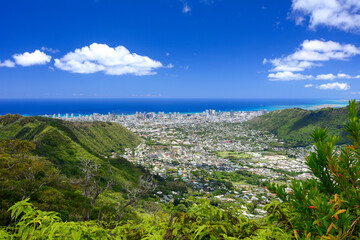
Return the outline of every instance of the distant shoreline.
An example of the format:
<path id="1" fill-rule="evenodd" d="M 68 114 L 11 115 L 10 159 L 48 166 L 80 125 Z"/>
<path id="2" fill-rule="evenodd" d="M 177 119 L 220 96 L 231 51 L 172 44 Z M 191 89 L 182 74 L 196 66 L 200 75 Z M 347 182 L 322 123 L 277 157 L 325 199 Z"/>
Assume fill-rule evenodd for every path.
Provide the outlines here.
<path id="1" fill-rule="evenodd" d="M 308 110 L 319 109 L 325 107 L 343 107 L 347 105 L 346 101 L 325 99 L 322 100 L 318 99 L 59 99 L 55 100 L 45 99 L 30 100 L 32 99 L 22 100 L 0 100 L 0 115 L 4 115 L 8 113 L 15 114 L 20 114 L 24 116 L 32 116 L 60 114 L 63 115 L 72 113 L 76 116 L 80 114 L 83 115 L 89 115 L 94 113 L 105 114 L 112 113 L 117 114 L 131 115 L 137 112 L 156 112 L 172 113 L 177 112 L 182 114 L 195 113 L 200 113 L 208 109 L 224 112 L 236 111 L 256 111 L 263 110 L 272 111 L 293 108 L 300 108 Z"/>
<path id="2" fill-rule="evenodd" d="M 311 110 L 316 110 L 324 108 L 338 108 L 343 107 L 343 105 L 337 104 L 323 104 L 321 105 L 317 105 L 310 108 L 308 109 Z"/>

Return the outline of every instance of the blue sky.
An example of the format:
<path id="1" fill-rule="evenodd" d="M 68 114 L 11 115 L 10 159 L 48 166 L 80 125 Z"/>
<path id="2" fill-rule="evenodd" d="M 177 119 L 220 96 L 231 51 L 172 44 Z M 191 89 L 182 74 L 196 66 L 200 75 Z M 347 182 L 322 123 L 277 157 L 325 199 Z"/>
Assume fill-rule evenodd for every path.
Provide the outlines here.
<path id="1" fill-rule="evenodd" d="M 279 0 L 275 1 L 261 0 L 67 0 L 37 0 L 33 1 L 5 0 L 0 2 L 0 98 L 136 98 L 151 97 L 176 98 L 360 98 L 360 2 L 353 0 Z"/>

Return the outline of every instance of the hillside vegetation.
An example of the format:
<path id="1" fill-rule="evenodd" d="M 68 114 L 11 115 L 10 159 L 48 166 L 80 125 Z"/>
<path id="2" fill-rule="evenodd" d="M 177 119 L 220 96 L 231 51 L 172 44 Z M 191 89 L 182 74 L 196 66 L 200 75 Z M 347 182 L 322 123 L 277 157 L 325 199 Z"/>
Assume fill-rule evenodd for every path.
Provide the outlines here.
<path id="1" fill-rule="evenodd" d="M 346 144 L 350 142 L 343 130 L 344 126 L 348 121 L 347 114 L 347 107 L 342 108 L 326 108 L 318 110 L 304 110 L 299 108 L 279 110 L 271 112 L 250 120 L 247 124 L 249 127 L 259 130 L 266 130 L 278 136 L 291 146 L 305 146 L 312 143 L 312 139 L 310 135 L 314 130 L 316 128 L 327 128 L 330 135 L 336 135 L 340 137 L 338 144 Z"/>
<path id="2" fill-rule="evenodd" d="M 94 219 L 98 217 L 99 212 L 105 214 L 114 212 L 118 203 L 122 198 L 128 186 L 138 186 L 140 177 L 148 174 L 143 168 L 137 167 L 120 156 L 126 148 L 134 148 L 141 142 L 140 138 L 119 124 L 113 123 L 94 122 L 80 123 L 42 117 L 24 117 L 20 115 L 11 115 L 0 116 L 0 225 L 5 225 L 9 223 L 10 215 L 7 209 L 16 202 L 31 197 L 31 203 L 42 210 L 51 210 L 59 212 L 62 219 L 67 220 Z M 102 210 L 101 206 L 106 202 L 107 208 Z M 102 192 L 99 204 L 95 203 Z"/>
<path id="3" fill-rule="evenodd" d="M 306 158 L 305 163 L 314 177 L 303 180 L 293 180 L 286 185 L 268 182 L 266 188 L 277 198 L 263 207 L 265 217 L 250 219 L 240 204 L 231 201 L 227 202 L 215 201 L 208 196 L 199 197 L 195 195 L 186 197 L 178 191 L 179 197 L 177 201 L 161 204 L 147 194 L 158 190 L 150 177 L 139 178 L 138 187 L 128 188 L 127 198 L 122 198 L 114 191 L 95 192 L 102 195 L 95 205 L 93 196 L 87 192 L 97 186 L 101 176 L 92 175 L 88 178 L 84 177 L 82 183 L 77 183 L 72 179 L 63 177 L 51 162 L 34 154 L 36 147 L 34 143 L 26 140 L 5 140 L 0 138 L 0 222 L 0 239 L 118 239 L 157 239 L 176 240 L 180 239 L 197 240 L 234 240 L 238 239 L 255 240 L 286 240 L 290 239 L 303 240 L 327 239 L 332 240 L 349 239 L 360 239 L 360 122 L 356 102 L 350 100 L 348 119 L 344 129 L 351 142 L 339 151 L 337 145 L 339 137 L 329 135 L 326 129 L 317 129 L 311 134 L 314 149 Z M 222 177 L 232 177 L 229 172 Z M 147 195 L 148 199 L 139 199 Z"/>
<path id="4" fill-rule="evenodd" d="M 30 154 L 34 148 L 32 143 L 19 140 L 0 140 L 0 173 L 0 177 L 7 181 L 0 182 L 10 195 L 12 186 L 16 186 L 23 195 L 22 200 L 9 207 L 10 217 L 5 224 L 0 225 L 0 239 L 114 239 L 123 240 L 127 239 L 204 240 L 234 240 L 238 239 L 255 240 L 311 240 L 326 239 L 331 240 L 360 239 L 360 122 L 355 101 L 351 101 L 349 107 L 349 122 L 343 127 L 351 140 L 350 145 L 343 147 L 338 152 L 338 137 L 329 135 L 326 129 L 317 129 L 311 134 L 314 149 L 306 158 L 306 164 L 315 178 L 300 180 L 293 180 L 287 185 L 268 182 L 267 189 L 278 198 L 262 208 L 267 216 L 252 219 L 246 218 L 242 206 L 232 202 L 216 202 L 206 197 L 190 196 L 177 204 L 168 202 L 163 208 L 156 202 L 139 202 L 134 208 L 131 215 L 115 217 L 116 207 L 112 207 L 110 202 L 92 210 L 93 217 L 81 220 L 72 214 L 65 213 L 73 210 L 72 204 L 79 203 L 73 200 L 67 207 L 69 197 L 63 193 L 62 204 L 57 202 L 58 209 L 48 210 L 58 199 L 53 197 L 55 187 L 59 180 L 52 166 L 42 159 L 35 158 Z M 44 179 L 48 182 L 48 189 L 39 195 L 40 201 L 35 205 L 28 198 Z M 28 181 L 26 172 L 33 165 L 35 181 Z M 82 198 L 81 192 L 66 190 L 64 193 L 78 194 L 78 199 Z M 21 182 L 18 175 L 26 177 Z M 140 187 L 136 192 L 142 191 Z"/>
<path id="5" fill-rule="evenodd" d="M 141 171 L 126 160 L 118 157 L 114 158 L 109 158 L 113 153 L 118 154 L 122 154 L 126 147 L 134 148 L 141 142 L 140 138 L 119 124 L 114 123 L 94 122 L 70 122 L 61 120 L 42 117 L 24 117 L 20 115 L 6 115 L 0 117 L 0 138 L 5 139 L 15 139 L 33 141 L 36 145 L 36 154 L 45 157 L 53 163 L 64 174 L 69 177 L 79 175 L 80 171 L 79 165 L 80 159 L 89 159 L 95 161 L 101 165 L 108 165 L 108 160 L 113 167 L 116 182 L 136 181 Z"/>

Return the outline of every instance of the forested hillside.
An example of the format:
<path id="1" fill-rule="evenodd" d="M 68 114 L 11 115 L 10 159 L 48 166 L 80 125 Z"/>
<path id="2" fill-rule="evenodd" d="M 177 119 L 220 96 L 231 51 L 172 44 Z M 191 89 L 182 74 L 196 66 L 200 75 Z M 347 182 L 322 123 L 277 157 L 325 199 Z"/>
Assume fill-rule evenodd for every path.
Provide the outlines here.
<path id="1" fill-rule="evenodd" d="M 347 122 L 347 107 L 342 108 L 326 108 L 318 110 L 305 110 L 297 108 L 280 110 L 274 111 L 250 120 L 247 124 L 251 128 L 268 131 L 277 135 L 281 139 L 282 139 L 292 146 L 303 146 L 310 145 L 312 142 L 311 134 L 315 128 L 326 128 L 330 134 L 340 136 L 339 144 L 345 144 L 350 142 L 343 130 L 344 126 Z"/>
<path id="2" fill-rule="evenodd" d="M 114 123 L 94 122 L 70 122 L 61 120 L 42 117 L 25 117 L 18 115 L 6 115 L 0 117 L 0 138 L 7 139 L 16 139 L 32 141 L 36 144 L 36 154 L 45 157 L 56 165 L 62 172 L 68 176 L 79 175 L 79 159 L 87 159 L 94 160 L 101 164 L 105 164 L 109 159 L 113 166 L 117 166 L 115 170 L 121 172 L 117 172 L 120 180 L 136 177 L 128 168 L 128 162 L 118 157 L 111 158 L 112 155 L 117 156 L 122 153 L 127 147 L 134 148 L 141 142 L 140 138 L 119 124 Z M 120 161 L 127 171 L 121 171 L 121 167 L 118 162 Z M 116 163 L 114 159 L 118 159 Z"/>
<path id="3" fill-rule="evenodd" d="M 55 210 L 60 212 L 63 219 L 78 219 L 83 217 L 85 209 L 89 210 L 95 208 L 88 200 L 107 186 L 106 190 L 111 186 L 112 192 L 126 192 L 124 188 L 128 185 L 138 184 L 139 177 L 148 174 L 145 170 L 136 166 L 119 156 L 127 147 L 134 148 L 141 142 L 140 138 L 119 124 L 98 122 L 88 123 L 76 123 L 41 117 L 25 117 L 17 115 L 0 116 L 0 176 L 1 187 L 0 196 L 2 200 L 0 204 L 0 223 L 6 223 L 9 219 L 8 207 L 21 199 L 30 198 L 34 204 L 44 210 Z"/>

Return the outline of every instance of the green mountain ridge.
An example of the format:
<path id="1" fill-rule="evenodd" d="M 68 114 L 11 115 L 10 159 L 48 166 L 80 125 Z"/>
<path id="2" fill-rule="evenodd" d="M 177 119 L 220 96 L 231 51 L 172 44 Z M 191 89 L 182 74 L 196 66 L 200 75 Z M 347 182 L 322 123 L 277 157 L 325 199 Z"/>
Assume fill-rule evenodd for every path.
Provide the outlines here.
<path id="1" fill-rule="evenodd" d="M 330 135 L 336 135 L 340 137 L 338 144 L 347 144 L 351 141 L 346 137 L 346 133 L 343 130 L 345 125 L 348 121 L 348 111 L 346 106 L 342 108 L 325 108 L 317 110 L 306 110 L 298 108 L 279 110 L 271 112 L 255 118 L 247 122 L 247 125 L 251 128 L 259 130 L 266 130 L 274 134 L 291 146 L 306 146 L 311 144 L 312 142 L 311 134 L 315 128 L 327 128 Z"/>
<path id="2" fill-rule="evenodd" d="M 114 182 L 119 186 L 129 182 L 137 182 L 140 175 L 144 174 L 142 169 L 136 167 L 125 159 L 119 157 L 111 158 L 112 153 L 122 154 L 126 148 L 133 148 L 142 142 L 140 138 L 119 124 L 115 123 L 93 122 L 72 122 L 42 117 L 24 117 L 20 115 L 6 115 L 0 117 L 0 138 L 7 139 L 13 139 L 28 140 L 36 143 L 36 154 L 43 156 L 55 164 L 55 165 L 64 174 L 69 177 L 79 176 L 80 172 L 80 159 L 91 159 L 101 165 L 104 172 L 109 162 L 114 173 Z"/>

